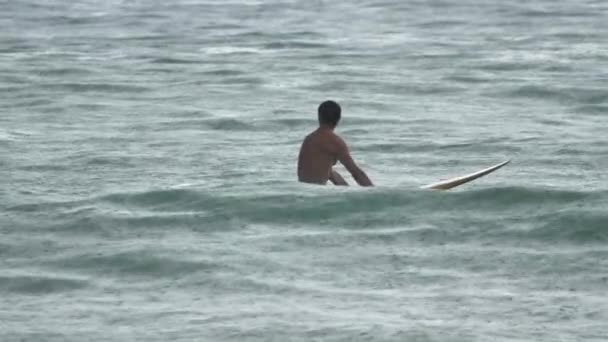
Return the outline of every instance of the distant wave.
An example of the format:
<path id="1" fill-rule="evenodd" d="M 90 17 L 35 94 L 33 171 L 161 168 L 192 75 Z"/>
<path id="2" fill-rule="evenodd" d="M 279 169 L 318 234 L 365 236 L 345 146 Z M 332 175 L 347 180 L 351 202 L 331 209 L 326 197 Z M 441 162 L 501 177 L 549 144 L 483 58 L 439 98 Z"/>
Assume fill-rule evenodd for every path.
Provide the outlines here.
<path id="1" fill-rule="evenodd" d="M 102 274 L 107 276 L 124 274 L 153 277 L 173 277 L 185 274 L 189 274 L 199 271 L 208 271 L 221 266 L 210 262 L 193 260 L 187 260 L 161 255 L 156 251 L 139 250 L 135 251 L 113 252 L 105 250 L 101 250 L 96 253 L 84 253 L 80 255 L 72 255 L 56 258 L 47 263 L 63 269 L 71 269 L 80 270 L 95 275 Z"/>
<path id="2" fill-rule="evenodd" d="M 36 275 L 0 275 L 0 293 L 4 292 L 24 294 L 42 294 L 76 290 L 84 288 L 88 286 L 88 281 L 81 279 L 76 279 L 61 277 L 51 277 Z"/>
<path id="3" fill-rule="evenodd" d="M 78 76 L 87 75 L 93 74 L 93 71 L 89 69 L 78 67 L 49 67 L 45 68 L 32 69 L 32 72 L 39 74 L 43 76 L 58 76 L 62 77 L 78 75 Z"/>
<path id="4" fill-rule="evenodd" d="M 212 129 L 217 130 L 242 131 L 253 130 L 255 127 L 241 120 L 230 118 L 217 118 L 215 119 L 209 119 L 204 122 L 204 125 Z"/>
<path id="5" fill-rule="evenodd" d="M 222 69 L 215 69 L 203 72 L 202 74 L 204 75 L 223 76 L 221 77 L 232 76 L 241 76 L 247 74 L 243 71 L 234 69 L 220 68 Z"/>
<path id="6" fill-rule="evenodd" d="M 558 88 L 542 85 L 525 85 L 513 89 L 504 91 L 500 93 L 501 96 L 531 98 L 555 100 L 560 102 L 565 100 L 574 101 L 587 105 L 595 105 L 595 109 L 599 105 L 606 103 L 608 98 L 608 93 L 604 90 L 593 88 Z"/>
<path id="7" fill-rule="evenodd" d="M 169 57 L 164 57 L 162 58 L 158 58 L 151 61 L 151 63 L 160 64 L 200 64 L 201 62 L 200 60 Z"/>
<path id="8" fill-rule="evenodd" d="M 565 18 L 578 18 L 595 17 L 599 15 L 598 11 L 589 10 L 587 11 L 575 10 L 571 9 L 567 10 L 541 10 L 527 9 L 519 12 L 518 14 L 524 17 L 539 18 L 548 18 L 553 19 L 562 17 Z"/>
<path id="9" fill-rule="evenodd" d="M 274 50 L 285 49 L 319 49 L 328 47 L 328 45 L 326 44 L 312 42 L 296 41 L 280 41 L 269 43 L 263 46 L 266 49 Z"/>
<path id="10" fill-rule="evenodd" d="M 429 231 L 409 231 L 413 238 L 423 236 L 427 239 L 437 234 L 443 239 L 483 238 L 544 239 L 549 241 L 590 242 L 608 241 L 608 214 L 604 211 L 608 203 L 608 191 L 573 191 L 518 187 L 505 187 L 470 191 L 438 192 L 415 190 L 379 189 L 368 191 L 342 191 L 334 193 L 291 193 L 283 192 L 260 194 L 249 192 L 235 194 L 189 189 L 173 189 L 111 194 L 86 200 L 60 203 L 47 203 L 13 206 L 8 211 L 31 212 L 39 211 L 52 212 L 56 218 L 48 229 L 56 232 L 111 235 L 120 232 L 134 234 L 143 229 L 182 229 L 217 232 L 238 230 L 249 224 L 338 227 L 356 230 L 410 225 L 429 227 Z"/>
<path id="11" fill-rule="evenodd" d="M 139 85 L 118 84 L 104 83 L 57 83 L 55 84 L 48 84 L 43 86 L 49 89 L 65 90 L 73 92 L 93 92 L 130 93 L 139 93 L 144 92 L 150 90 L 148 87 Z"/>
<path id="12" fill-rule="evenodd" d="M 256 126 L 241 119 L 216 117 L 206 117 L 200 118 L 201 116 L 205 116 L 205 114 L 195 113 L 196 118 L 173 119 L 168 121 L 153 122 L 149 124 L 154 126 L 154 129 L 158 131 L 165 131 L 169 130 L 173 131 L 186 130 L 202 130 L 206 129 L 224 131 L 252 131 L 257 130 Z"/>
<path id="13" fill-rule="evenodd" d="M 583 105 L 576 108 L 576 111 L 579 112 L 590 114 L 599 114 L 603 115 L 608 114 L 608 104 L 591 104 L 587 105 Z"/>
<path id="14" fill-rule="evenodd" d="M 449 209 L 477 206 L 477 202 L 482 201 L 502 208 L 514 205 L 541 204 L 559 204 L 585 200 L 589 201 L 600 200 L 608 201 L 608 191 L 575 191 L 522 187 L 503 187 L 469 191 L 438 192 L 409 189 L 380 189 L 376 190 L 328 193 L 321 194 L 313 192 L 297 194 L 276 192 L 276 194 L 257 194 L 250 192 L 240 195 L 225 195 L 192 189 L 177 189 L 155 190 L 133 193 L 119 193 L 106 195 L 81 202 L 77 201 L 45 203 L 38 204 L 41 209 L 45 207 L 56 208 L 64 205 L 71 206 L 77 203 L 92 203 L 100 201 L 108 202 L 113 204 L 152 208 L 156 209 L 160 206 L 167 210 L 189 208 L 187 209 L 205 208 L 200 203 L 223 205 L 233 203 L 236 208 L 240 207 L 245 208 L 249 205 L 255 208 L 266 205 L 282 205 L 290 207 L 294 204 L 315 204 L 320 208 L 325 203 L 339 203 L 346 209 L 350 208 L 359 210 L 361 205 L 376 209 L 388 206 L 401 205 L 405 206 L 414 202 L 419 206 L 425 205 L 431 209 L 436 207 L 432 204 L 450 205 Z M 12 210 L 24 210 L 36 204 L 13 206 Z"/>

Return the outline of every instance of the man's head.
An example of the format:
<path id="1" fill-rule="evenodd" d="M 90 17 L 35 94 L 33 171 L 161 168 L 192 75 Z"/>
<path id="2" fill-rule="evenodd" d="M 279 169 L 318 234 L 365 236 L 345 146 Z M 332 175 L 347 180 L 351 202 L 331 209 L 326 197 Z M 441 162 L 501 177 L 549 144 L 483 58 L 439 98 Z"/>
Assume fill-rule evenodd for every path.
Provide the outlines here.
<path id="1" fill-rule="evenodd" d="M 319 105 L 318 110 L 318 114 L 319 124 L 331 127 L 331 128 L 335 128 L 340 120 L 341 116 L 341 108 L 338 103 L 330 100 L 324 102 Z"/>

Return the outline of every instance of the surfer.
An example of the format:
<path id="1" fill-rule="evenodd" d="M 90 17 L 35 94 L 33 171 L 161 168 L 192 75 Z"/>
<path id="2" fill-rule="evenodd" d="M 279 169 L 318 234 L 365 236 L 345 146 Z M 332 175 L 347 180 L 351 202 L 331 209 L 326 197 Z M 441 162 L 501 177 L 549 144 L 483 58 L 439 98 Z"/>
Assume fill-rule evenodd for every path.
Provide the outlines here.
<path id="1" fill-rule="evenodd" d="M 332 168 L 338 160 L 350 172 L 356 182 L 362 186 L 373 186 L 371 181 L 363 170 L 360 169 L 351 156 L 347 145 L 344 140 L 333 132 L 341 118 L 341 108 L 338 103 L 331 101 L 324 101 L 318 108 L 318 115 L 319 127 L 305 138 L 301 146 L 298 161 L 298 178 L 300 182 L 319 184 L 326 184 L 328 180 L 337 185 L 348 185 L 342 176 Z"/>

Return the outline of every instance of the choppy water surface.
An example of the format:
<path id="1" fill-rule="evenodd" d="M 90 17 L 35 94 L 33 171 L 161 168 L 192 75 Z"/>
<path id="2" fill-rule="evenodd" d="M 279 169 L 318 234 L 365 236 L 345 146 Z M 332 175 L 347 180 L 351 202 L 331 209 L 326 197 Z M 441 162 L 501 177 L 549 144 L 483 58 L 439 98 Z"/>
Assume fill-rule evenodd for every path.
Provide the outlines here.
<path id="1" fill-rule="evenodd" d="M 608 6 L 602 1 L 275 1 L 28 1 L 0 2 L 0 336 L 6 341 L 603 341 L 608 337 L 608 138 L 608 20 Z M 301 138 L 316 125 L 316 105 L 329 97 L 343 104 L 343 120 L 337 131 L 350 143 L 353 155 L 379 187 L 370 189 L 307 186 L 295 183 L 295 161 Z M 420 185 L 483 168 L 506 158 L 514 161 L 494 174 L 448 193 L 418 190 Z"/>

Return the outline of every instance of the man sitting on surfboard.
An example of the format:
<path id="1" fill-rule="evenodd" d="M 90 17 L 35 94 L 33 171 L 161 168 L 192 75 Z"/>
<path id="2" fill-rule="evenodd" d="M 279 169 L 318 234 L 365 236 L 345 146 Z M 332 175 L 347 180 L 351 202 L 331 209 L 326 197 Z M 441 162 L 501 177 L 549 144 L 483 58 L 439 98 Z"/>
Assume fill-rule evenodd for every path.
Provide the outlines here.
<path id="1" fill-rule="evenodd" d="M 324 101 L 318 108 L 318 112 L 319 128 L 308 135 L 304 140 L 300 150 L 298 164 L 298 178 L 300 182 L 319 184 L 326 184 L 328 180 L 337 185 L 348 185 L 342 176 L 331 168 L 339 160 L 351 174 L 357 183 L 362 186 L 374 186 L 364 171 L 359 168 L 352 158 L 347 145 L 344 140 L 334 133 L 334 131 L 341 117 L 341 108 L 335 101 Z"/>

